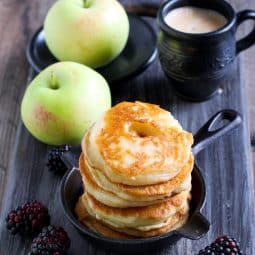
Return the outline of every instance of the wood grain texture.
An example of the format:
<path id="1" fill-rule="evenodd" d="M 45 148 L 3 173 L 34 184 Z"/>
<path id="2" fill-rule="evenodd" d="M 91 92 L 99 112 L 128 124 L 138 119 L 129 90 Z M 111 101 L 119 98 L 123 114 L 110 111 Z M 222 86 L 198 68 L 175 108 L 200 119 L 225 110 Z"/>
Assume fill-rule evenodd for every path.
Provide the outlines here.
<path id="1" fill-rule="evenodd" d="M 255 45 L 247 50 L 240 54 L 241 62 L 241 70 L 244 83 L 244 87 L 246 90 L 246 102 L 248 105 L 248 124 L 251 140 L 251 146 L 253 171 L 254 179 L 255 184 L 255 102 L 254 104 L 255 96 L 255 88 L 254 84 L 255 78 L 255 74 L 254 70 L 255 64 Z M 255 1 L 235 1 L 231 1 L 236 10 L 251 9 L 255 10 Z M 239 27 L 238 32 L 238 36 L 239 38 L 251 31 L 252 27 L 255 25 L 255 21 L 247 21 Z M 254 197 L 255 195 L 255 188 L 254 190 Z"/>
<path id="2" fill-rule="evenodd" d="M 28 1 L 4 0 L 0 2 L 0 32 L 1 36 L 0 51 L 0 57 L 1 61 L 0 68 L 0 144 L 0 159 L 0 213 L 8 172 L 10 159 L 13 154 L 13 146 L 15 141 L 18 123 L 20 122 L 20 102 L 26 86 L 29 73 L 29 66 L 26 60 L 25 53 L 26 44 L 35 29 L 41 24 L 47 9 L 53 1 L 46 1 L 40 6 L 38 1 Z"/>
<path id="3" fill-rule="evenodd" d="M 255 76 L 251 68 L 254 60 L 247 60 L 251 51 L 247 52 L 237 62 L 241 61 L 241 68 L 237 65 L 235 74 L 225 85 L 223 94 L 207 102 L 201 103 L 190 103 L 182 101 L 175 97 L 157 61 L 148 68 L 143 74 L 132 80 L 112 88 L 113 102 L 116 103 L 125 100 L 141 100 L 158 104 L 171 111 L 180 121 L 185 128 L 194 132 L 215 112 L 224 108 L 232 108 L 239 111 L 243 114 L 244 124 L 240 129 L 211 146 L 197 157 L 197 162 L 204 174 L 207 186 L 207 201 L 203 212 L 212 224 L 210 231 L 205 237 L 197 241 L 181 240 L 179 244 L 154 254 L 164 255 L 170 254 L 187 255 L 195 254 L 201 248 L 205 246 L 217 236 L 226 233 L 235 236 L 243 246 L 245 255 L 255 254 L 255 231 L 252 189 L 252 176 L 250 154 L 249 136 L 247 124 L 247 96 L 243 86 L 251 84 L 251 79 L 247 80 L 247 69 L 249 64 L 248 78 Z M 108 253 L 100 251 L 99 247 L 92 246 L 89 242 L 82 238 L 64 216 L 60 205 L 58 192 L 60 179 L 47 171 L 45 165 L 47 153 L 50 148 L 40 143 L 31 137 L 20 122 L 19 107 L 21 98 L 28 80 L 33 74 L 29 71 L 29 67 L 25 59 L 25 46 L 30 36 L 42 23 L 46 12 L 53 0 L 35 1 L 2 0 L 0 4 L 0 33 L 4 39 L 0 45 L 0 143 L 0 255 L 6 255 L 27 254 L 32 239 L 10 236 L 5 229 L 4 217 L 10 209 L 29 199 L 39 199 L 47 205 L 52 216 L 52 223 L 64 226 L 72 239 L 72 246 L 69 254 L 74 255 L 87 254 L 103 255 Z M 245 1 L 230 1 L 238 10 L 246 8 L 254 8 L 253 0 Z M 146 19 L 152 24 L 156 27 L 154 19 Z M 138 1 L 126 0 L 125 3 L 130 3 Z M 252 98 L 249 91 L 248 95 Z"/>

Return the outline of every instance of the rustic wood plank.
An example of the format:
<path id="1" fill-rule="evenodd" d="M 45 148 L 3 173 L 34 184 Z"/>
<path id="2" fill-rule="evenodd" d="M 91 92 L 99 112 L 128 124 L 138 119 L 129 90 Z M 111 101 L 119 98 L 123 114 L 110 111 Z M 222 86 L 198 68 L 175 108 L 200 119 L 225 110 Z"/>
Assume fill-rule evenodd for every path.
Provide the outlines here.
<path id="1" fill-rule="evenodd" d="M 21 83 L 26 80 L 27 72 L 27 64 L 24 56 L 24 52 L 16 45 L 18 44 L 25 45 L 25 38 L 19 30 L 22 29 L 22 24 L 19 24 L 21 15 L 23 15 L 24 9 L 20 5 L 17 9 L 17 16 L 13 15 L 14 13 L 12 3 L 2 2 L 0 4 L 0 31 L 1 37 L 6 39 L 1 42 L 0 47 L 1 56 L 0 75 L 1 84 L 0 89 L 0 117 L 1 115 L 0 124 L 0 141 L 2 146 L 0 147 L 1 169 L 2 173 L 0 179 L 1 186 L 0 201 L 0 210 L 3 192 L 5 185 L 5 180 L 6 172 L 8 167 L 9 155 L 15 139 L 15 132 L 17 128 L 17 123 L 19 116 L 18 98 L 20 97 L 20 88 L 25 85 Z M 9 16 L 14 16 L 13 19 L 9 20 Z M 20 60 L 17 65 L 16 59 Z M 16 43 L 12 43 L 15 41 L 16 39 Z"/>
<path id="2" fill-rule="evenodd" d="M 0 181 L 1 185 L 0 192 L 0 213 L 6 181 L 7 171 L 9 168 L 9 160 L 13 150 L 17 130 L 17 126 L 20 121 L 20 111 L 19 107 L 22 95 L 26 86 L 29 75 L 28 69 L 29 67 L 25 57 L 25 47 L 33 31 L 40 25 L 45 15 L 45 11 L 53 1 L 48 0 L 40 4 L 45 8 L 41 8 L 39 1 L 28 1 L 4 0 L 0 2 L 0 32 L 1 36 L 0 53 L 1 64 L 0 65 L 0 144 L 1 142 L 0 151 L 0 167 L 3 173 L 0 176 Z"/>
<path id="3" fill-rule="evenodd" d="M 207 184 L 207 202 L 203 212 L 212 222 L 211 230 L 206 237 L 198 241 L 181 240 L 177 245 L 158 253 L 163 255 L 170 254 L 193 254 L 206 244 L 220 234 L 227 233 L 233 235 L 244 245 L 245 254 L 253 254 L 254 240 L 254 224 L 251 220 L 253 210 L 247 207 L 252 200 L 249 168 L 247 162 L 249 163 L 247 137 L 246 127 L 245 123 L 242 128 L 226 138 L 221 140 L 199 155 L 198 162 L 204 174 Z M 39 199 L 48 205 L 54 223 L 65 226 L 73 241 L 71 250 L 71 254 L 78 254 L 81 249 L 87 254 L 109 254 L 100 251 L 82 238 L 64 217 L 59 201 L 58 186 L 61 180 L 47 171 L 45 167 L 46 156 L 48 148 L 31 137 L 21 124 L 18 133 L 18 141 L 14 149 L 15 158 L 12 162 L 7 185 L 8 189 L 4 200 L 5 208 L 4 214 L 15 205 L 29 199 Z M 243 112 L 245 106 L 240 104 L 237 97 L 243 97 L 242 93 L 233 93 L 232 85 L 239 86 L 239 73 L 230 81 L 226 85 L 224 92 L 224 97 L 218 97 L 209 102 L 200 104 L 192 104 L 178 100 L 169 90 L 168 83 L 162 75 L 159 64 L 157 62 L 146 71 L 146 75 L 141 76 L 136 79 L 125 84 L 125 95 L 122 89 L 118 88 L 113 89 L 115 103 L 124 99 L 131 100 L 141 100 L 160 104 L 167 109 L 171 109 L 174 114 L 181 122 L 185 128 L 194 132 L 215 112 L 223 108 L 233 108 Z M 26 254 L 29 246 L 29 241 L 24 242 L 22 238 L 10 236 L 4 229 L 3 220 L 0 227 L 2 231 L 0 238 L 9 254 Z"/>
<path id="4" fill-rule="evenodd" d="M 255 105 L 254 101 L 255 97 L 255 85 L 254 87 L 255 75 L 254 69 L 255 63 L 255 47 L 252 47 L 249 51 L 245 52 L 243 56 L 242 57 L 242 61 L 243 65 L 242 66 L 245 79 L 245 85 L 247 96 L 248 109 L 249 117 L 249 129 L 251 140 L 252 163 L 253 169 L 253 174 L 254 184 L 255 182 Z M 253 2 L 253 9 L 255 9 L 255 2 Z M 255 186 L 254 188 L 254 198 L 255 196 Z"/>
<path id="5" fill-rule="evenodd" d="M 254 69 L 255 63 L 255 45 L 246 51 L 241 54 L 241 65 L 244 81 L 246 91 L 246 95 L 248 107 L 248 117 L 249 125 L 248 125 L 251 138 L 251 143 L 252 147 L 251 150 L 252 154 L 254 183 L 255 183 L 255 103 L 254 105 L 255 91 L 254 83 L 255 77 Z M 255 1 L 231 1 L 231 2 L 237 10 L 250 9 L 255 10 Z M 239 36 L 242 36 L 250 31 L 254 25 L 254 21 L 248 21 L 239 28 Z M 255 196 L 255 189 L 254 194 Z"/>
<path id="6" fill-rule="evenodd" d="M 0 55 L 1 59 L 0 70 L 0 140 L 1 144 L 0 151 L 1 164 L 0 179 L 0 255 L 6 255 L 27 254 L 31 239 L 10 236 L 5 229 L 4 217 L 9 209 L 29 199 L 39 199 L 48 205 L 52 218 L 52 223 L 64 226 L 73 240 L 70 254 L 77 255 L 82 250 L 84 254 L 95 254 L 101 255 L 110 253 L 102 252 L 81 237 L 64 216 L 59 202 L 58 189 L 60 178 L 52 175 L 45 168 L 46 157 L 49 147 L 38 142 L 30 136 L 21 123 L 19 117 L 19 103 L 27 82 L 28 70 L 24 52 L 26 42 L 32 33 L 42 22 L 47 9 L 54 0 L 38 1 L 29 1 L 5 0 L 0 3 L 0 33 L 5 39 L 0 45 Z M 207 201 L 203 212 L 212 223 L 210 231 L 205 237 L 198 241 L 181 240 L 177 245 L 156 254 L 164 255 L 169 254 L 193 254 L 206 245 L 217 236 L 224 233 L 230 234 L 236 237 L 244 247 L 244 254 L 255 254 L 254 229 L 254 220 L 252 197 L 252 174 L 250 166 L 249 144 L 248 143 L 246 97 L 244 89 L 244 76 L 247 77 L 243 69 L 237 68 L 234 77 L 225 84 L 223 95 L 210 101 L 199 104 L 183 102 L 174 96 L 161 70 L 159 63 L 155 62 L 145 73 L 132 80 L 112 89 L 114 104 L 123 100 L 141 100 L 159 104 L 173 113 L 187 129 L 194 132 L 215 112 L 224 108 L 232 108 L 244 113 L 244 126 L 230 136 L 219 141 L 198 156 L 197 161 L 203 171 L 207 185 Z M 251 8 L 253 1 L 236 1 L 230 1 L 235 4 L 237 9 Z M 251 67 L 249 77 L 254 77 Z M 4 208 L 1 208 L 2 196 Z M 244 62 L 244 55 L 240 59 Z"/>
<path id="7" fill-rule="evenodd" d="M 6 172 L 2 169 L 0 167 L 0 191 L 1 197 L 3 196 L 5 188 L 5 186 Z M 2 199 L 1 202 L 2 204 Z M 1 209 L 0 211 L 1 213 Z"/>

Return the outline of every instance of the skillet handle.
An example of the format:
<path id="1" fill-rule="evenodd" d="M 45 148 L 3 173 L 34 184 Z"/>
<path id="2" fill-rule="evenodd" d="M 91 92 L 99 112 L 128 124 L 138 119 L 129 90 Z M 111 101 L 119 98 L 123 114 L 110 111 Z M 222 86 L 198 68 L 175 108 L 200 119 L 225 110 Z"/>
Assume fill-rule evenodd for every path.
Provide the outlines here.
<path id="1" fill-rule="evenodd" d="M 185 224 L 185 226 L 177 230 L 178 234 L 189 239 L 195 240 L 199 239 L 209 231 L 210 225 L 210 224 L 206 218 L 198 211 L 199 212 L 195 212 L 190 219 L 188 224 Z"/>
<path id="2" fill-rule="evenodd" d="M 204 149 L 209 145 L 213 143 L 219 138 L 226 134 L 235 129 L 242 123 L 242 119 L 240 114 L 236 111 L 234 110 L 226 109 L 217 113 L 198 131 L 194 137 L 194 143 L 192 149 L 194 155 L 197 155 L 200 151 Z M 217 129 L 215 129 L 219 123 L 227 120 L 229 122 L 225 123 L 224 124 L 224 125 Z"/>
<path id="3" fill-rule="evenodd" d="M 70 151 L 66 152 L 60 156 L 61 158 L 61 159 L 67 167 L 69 171 L 70 170 L 73 169 L 73 168 L 78 166 L 80 152 L 80 148 L 79 147 L 77 148 L 72 147 Z"/>

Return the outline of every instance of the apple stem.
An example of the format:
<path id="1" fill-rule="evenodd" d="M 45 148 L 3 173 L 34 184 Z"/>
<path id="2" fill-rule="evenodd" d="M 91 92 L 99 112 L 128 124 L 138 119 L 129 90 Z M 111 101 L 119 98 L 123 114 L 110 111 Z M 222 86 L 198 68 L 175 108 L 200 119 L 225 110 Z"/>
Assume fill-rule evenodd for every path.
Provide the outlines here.
<path id="1" fill-rule="evenodd" d="M 53 89 L 58 89 L 59 87 L 56 77 L 52 71 L 51 76 L 50 87 Z"/>
<path id="2" fill-rule="evenodd" d="M 83 0 L 83 4 L 85 8 L 88 8 L 90 3 L 89 2 L 91 1 L 87 0 Z"/>

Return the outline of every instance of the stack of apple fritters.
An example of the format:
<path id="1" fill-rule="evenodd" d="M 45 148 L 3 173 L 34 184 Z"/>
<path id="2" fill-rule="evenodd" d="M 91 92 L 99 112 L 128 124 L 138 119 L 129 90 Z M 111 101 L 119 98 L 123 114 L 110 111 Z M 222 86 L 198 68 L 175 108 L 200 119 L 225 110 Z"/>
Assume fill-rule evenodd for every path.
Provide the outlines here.
<path id="1" fill-rule="evenodd" d="M 149 237 L 162 234 L 182 226 L 188 219 L 191 184 L 191 172 L 193 168 L 194 160 L 191 150 L 193 135 L 183 130 L 178 121 L 174 119 L 170 113 L 153 104 L 138 102 L 122 102 L 109 110 L 88 130 L 82 142 L 82 152 L 79 163 L 81 173 L 85 189 L 77 204 L 75 209 L 78 219 L 95 232 L 110 237 L 123 239 Z"/>

